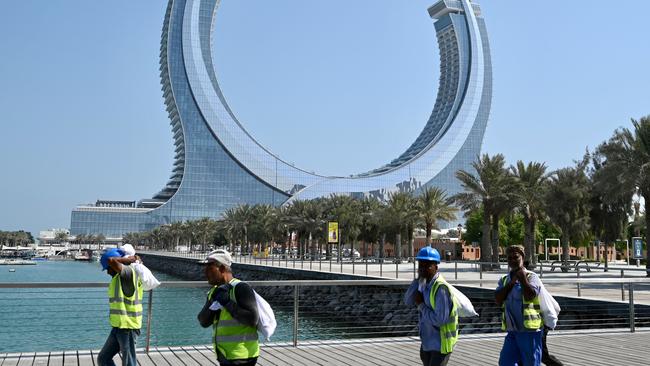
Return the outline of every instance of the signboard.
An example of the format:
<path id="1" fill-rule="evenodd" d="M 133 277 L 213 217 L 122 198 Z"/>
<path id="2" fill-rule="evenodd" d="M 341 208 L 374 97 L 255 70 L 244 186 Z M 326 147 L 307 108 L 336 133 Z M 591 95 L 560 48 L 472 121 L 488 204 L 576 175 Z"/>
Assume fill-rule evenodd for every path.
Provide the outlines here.
<path id="1" fill-rule="evenodd" d="M 636 259 L 643 259 L 643 241 L 641 237 L 634 237 L 633 239 L 632 237 L 633 247 L 633 258 Z"/>
<path id="2" fill-rule="evenodd" d="M 328 243 L 338 243 L 339 241 L 338 222 L 328 222 Z"/>

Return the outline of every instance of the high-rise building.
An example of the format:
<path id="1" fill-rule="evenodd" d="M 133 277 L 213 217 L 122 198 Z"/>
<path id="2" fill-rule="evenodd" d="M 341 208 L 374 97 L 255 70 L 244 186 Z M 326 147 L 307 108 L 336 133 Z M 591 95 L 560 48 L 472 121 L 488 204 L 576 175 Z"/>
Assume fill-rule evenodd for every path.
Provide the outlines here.
<path id="1" fill-rule="evenodd" d="M 176 149 L 172 174 L 164 188 L 152 198 L 138 201 L 99 201 L 93 205 L 80 205 L 72 211 L 71 234 L 103 234 L 108 237 L 120 237 L 127 232 L 146 231 L 163 224 L 206 217 L 218 218 L 226 209 L 242 204 L 264 204 L 279 205 L 295 199 L 309 199 L 336 194 L 386 199 L 389 192 L 408 191 L 417 194 L 423 187 L 436 186 L 445 189 L 449 195 L 461 190 L 454 173 L 460 169 L 468 170 L 479 153 L 490 110 L 492 88 L 490 51 L 485 25 L 479 5 L 468 0 L 441 0 L 428 9 L 436 30 L 440 52 L 440 79 L 437 98 L 431 115 L 419 136 L 401 155 L 382 167 L 363 173 L 344 177 L 318 175 L 296 167 L 282 160 L 260 144 L 244 129 L 225 101 L 214 70 L 211 45 L 212 31 L 219 0 L 170 0 L 166 12 L 161 40 L 160 71 L 163 95 L 170 120 Z"/>

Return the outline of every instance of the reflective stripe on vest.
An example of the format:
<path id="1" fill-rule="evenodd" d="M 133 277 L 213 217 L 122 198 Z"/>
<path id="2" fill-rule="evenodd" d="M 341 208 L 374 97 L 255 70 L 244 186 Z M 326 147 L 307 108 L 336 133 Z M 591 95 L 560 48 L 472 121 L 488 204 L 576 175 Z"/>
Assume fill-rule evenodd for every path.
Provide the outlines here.
<path id="1" fill-rule="evenodd" d="M 532 300 L 528 301 L 524 298 L 522 293 L 522 304 L 523 324 L 525 329 L 530 330 L 536 330 L 541 328 L 543 323 L 541 312 L 540 300 L 539 296 L 534 297 Z M 502 305 L 502 330 L 506 331 L 507 327 L 505 317 L 505 300 Z M 505 287 L 508 281 L 508 274 L 501 279 L 502 285 Z M 527 277 L 531 277 L 531 274 L 527 272 Z"/>
<path id="2" fill-rule="evenodd" d="M 108 289 L 109 305 L 109 320 L 112 327 L 124 329 L 141 329 L 143 308 L 142 306 L 143 288 L 141 280 L 133 268 L 126 266 L 128 270 L 132 271 L 132 279 L 134 288 L 134 292 L 132 296 L 128 297 L 124 295 L 121 285 L 120 274 L 113 276 Z"/>
<path id="3" fill-rule="evenodd" d="M 213 346 L 215 351 L 221 354 L 228 360 L 235 360 L 252 358 L 259 356 L 259 346 L 257 328 L 245 325 L 234 319 L 230 313 L 224 308 L 221 307 L 219 317 L 214 319 L 213 326 Z M 236 279 L 232 279 L 230 283 L 232 287 L 229 293 L 230 300 L 236 302 L 235 289 L 240 280 Z M 208 299 L 212 294 L 217 288 L 215 285 L 208 293 Z"/>
<path id="4" fill-rule="evenodd" d="M 459 327 L 458 318 L 457 303 L 455 298 L 449 289 L 448 285 L 444 278 L 439 274 L 433 285 L 433 286 L 430 292 L 430 303 L 435 312 L 435 297 L 438 290 L 442 285 L 447 289 L 447 293 L 449 294 L 452 305 L 450 312 L 450 318 L 448 323 L 442 325 L 439 330 L 441 342 L 440 347 L 440 353 L 447 354 L 452 352 L 455 344 L 457 343 L 459 334 Z"/>

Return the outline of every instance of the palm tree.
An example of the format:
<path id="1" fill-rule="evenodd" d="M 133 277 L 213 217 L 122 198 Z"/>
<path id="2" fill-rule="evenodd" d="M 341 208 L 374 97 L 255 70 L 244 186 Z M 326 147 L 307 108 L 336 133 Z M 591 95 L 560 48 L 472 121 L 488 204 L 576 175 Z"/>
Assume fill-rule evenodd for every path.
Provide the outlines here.
<path id="1" fill-rule="evenodd" d="M 66 232 L 62 231 L 59 231 L 55 233 L 55 235 L 54 239 L 60 243 L 66 243 L 68 240 L 69 236 Z"/>
<path id="2" fill-rule="evenodd" d="M 475 161 L 472 165 L 477 175 L 463 170 L 456 171 L 456 177 L 461 181 L 461 185 L 465 191 L 451 197 L 466 213 L 483 208 L 483 218 L 481 248 L 481 262 L 498 262 L 498 217 L 514 198 L 514 179 L 510 176 L 505 168 L 505 158 L 501 153 L 491 157 L 486 153 Z M 481 265 L 486 269 L 490 266 Z M 492 247 L 489 246 L 492 237 Z"/>
<path id="3" fill-rule="evenodd" d="M 331 195 L 329 199 L 324 203 L 328 206 L 329 218 L 331 221 L 335 221 L 339 224 L 341 243 L 350 242 L 351 255 L 353 259 L 356 242 L 360 235 L 363 222 L 362 205 L 360 201 L 346 195 Z"/>
<path id="4" fill-rule="evenodd" d="M 395 244 L 396 260 L 401 262 L 402 254 L 401 238 L 403 231 L 417 219 L 418 215 L 417 205 L 416 201 L 409 192 L 398 192 L 396 193 L 389 193 L 388 206 L 388 211 L 393 225 L 397 230 Z M 413 254 L 411 249 L 409 257 Z"/>
<path id="5" fill-rule="evenodd" d="M 546 211 L 552 223 L 561 229 L 561 239 L 563 251 L 563 262 L 565 262 L 564 268 L 566 268 L 566 262 L 569 260 L 569 249 L 571 240 L 584 237 L 589 225 L 588 206 L 588 179 L 585 173 L 585 162 L 580 162 L 576 167 L 564 168 L 557 171 L 551 176 L 545 200 L 547 204 Z"/>
<path id="6" fill-rule="evenodd" d="M 368 252 L 367 243 L 373 243 L 373 246 L 370 251 L 374 256 L 374 244 L 378 242 L 380 237 L 385 206 L 382 202 L 374 198 L 366 198 L 361 202 L 362 210 L 362 221 L 360 237 L 364 242 L 365 247 L 364 251 L 366 257 Z M 383 246 L 379 252 L 379 257 L 383 259 Z"/>
<path id="7" fill-rule="evenodd" d="M 169 229 L 169 233 L 171 237 L 171 240 L 173 244 L 171 247 L 172 250 L 178 250 L 178 248 L 180 244 L 181 237 L 183 236 L 184 225 L 182 222 L 178 221 L 170 224 L 168 228 Z"/>
<path id="8" fill-rule="evenodd" d="M 534 162 L 530 162 L 526 165 L 522 161 L 518 161 L 515 166 L 511 166 L 510 168 L 517 182 L 517 190 L 519 209 L 523 216 L 524 226 L 524 244 L 526 255 L 526 259 L 532 264 L 537 263 L 535 236 L 537 220 L 544 214 L 544 195 L 549 176 L 546 172 L 547 168 L 545 163 Z"/>
<path id="9" fill-rule="evenodd" d="M 617 129 L 610 139 L 599 146 L 596 152 L 604 158 L 603 174 L 625 191 L 630 200 L 637 190 L 645 201 L 645 213 L 649 212 L 650 208 L 650 116 L 644 116 L 639 121 L 632 119 L 633 131 L 626 128 Z M 650 250 L 647 251 L 646 273 L 650 278 Z M 646 215 L 646 227 L 650 227 L 650 215 Z"/>
<path id="10" fill-rule="evenodd" d="M 417 199 L 419 215 L 420 220 L 425 224 L 426 236 L 426 244 L 431 246 L 431 233 L 432 229 L 440 229 L 437 222 L 442 221 L 450 222 L 455 219 L 457 209 L 453 207 L 450 200 L 446 195 L 445 191 L 436 187 L 428 187 L 423 190 L 421 195 Z"/>

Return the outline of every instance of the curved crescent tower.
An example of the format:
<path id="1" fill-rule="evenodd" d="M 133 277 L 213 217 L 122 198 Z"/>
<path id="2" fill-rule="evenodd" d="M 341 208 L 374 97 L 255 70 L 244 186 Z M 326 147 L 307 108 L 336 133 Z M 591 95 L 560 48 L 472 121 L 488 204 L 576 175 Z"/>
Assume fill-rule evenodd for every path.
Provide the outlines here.
<path id="1" fill-rule="evenodd" d="M 212 34 L 220 0 L 170 0 L 166 12 L 161 41 L 160 72 L 163 94 L 176 148 L 172 174 L 165 187 L 152 198 L 138 201 L 98 201 L 94 204 L 77 206 L 72 212 L 71 234 L 102 234 L 109 238 L 121 238 L 124 233 L 146 231 L 163 224 L 206 217 L 218 218 L 228 208 L 246 203 L 279 205 L 295 199 L 309 199 L 336 194 L 386 199 L 389 192 L 406 191 L 417 193 L 425 186 L 438 186 L 452 195 L 461 189 L 454 175 L 458 169 L 470 170 L 472 162 L 479 153 L 490 110 L 492 85 L 490 52 L 485 24 L 479 6 L 469 0 L 441 0 L 427 10 L 434 21 L 440 52 L 440 79 L 438 93 L 432 113 L 419 136 L 401 155 L 383 166 L 363 173 L 349 176 L 321 176 L 296 167 L 284 161 L 256 141 L 243 127 L 225 101 L 214 70 L 212 46 Z"/>

